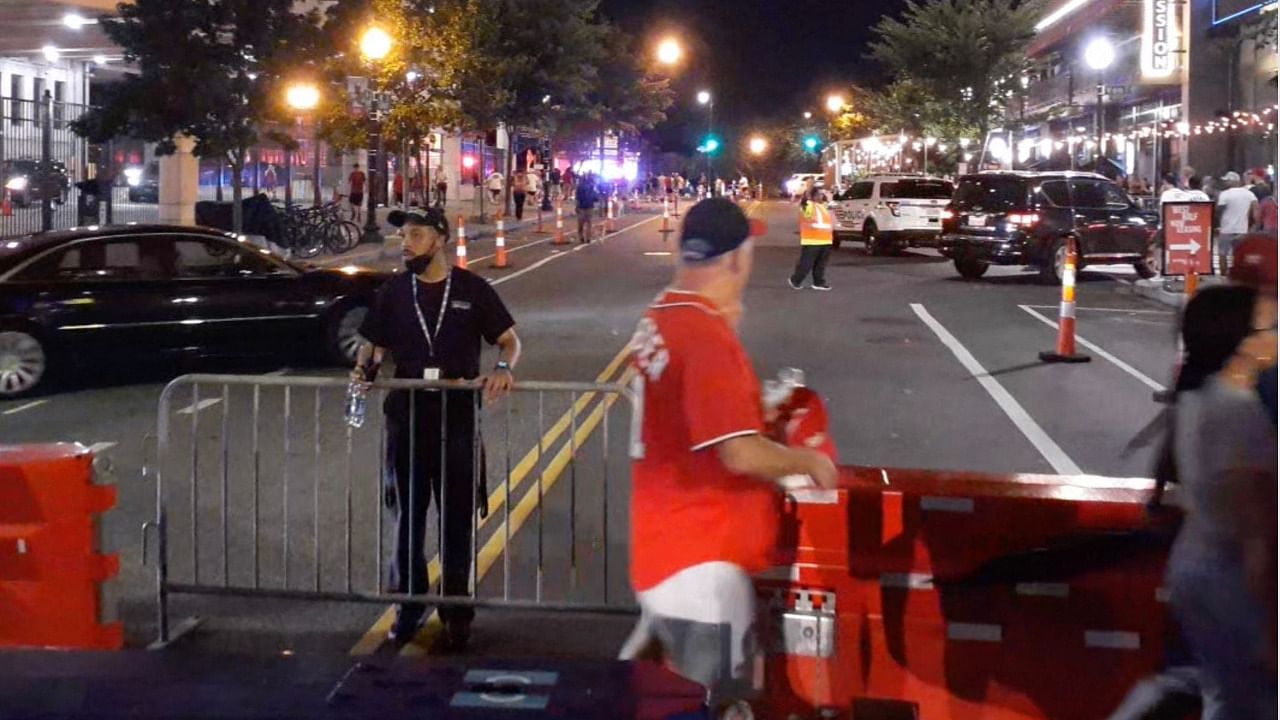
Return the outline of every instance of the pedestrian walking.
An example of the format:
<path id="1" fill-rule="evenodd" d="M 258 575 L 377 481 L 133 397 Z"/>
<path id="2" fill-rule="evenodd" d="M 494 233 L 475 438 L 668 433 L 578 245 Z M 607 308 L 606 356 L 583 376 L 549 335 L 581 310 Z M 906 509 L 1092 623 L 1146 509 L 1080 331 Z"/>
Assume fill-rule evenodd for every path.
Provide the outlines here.
<path id="1" fill-rule="evenodd" d="M 517 221 L 522 220 L 524 206 L 526 198 L 528 186 L 527 181 L 527 174 L 521 170 L 513 174 L 512 183 L 512 192 L 515 217 Z"/>
<path id="2" fill-rule="evenodd" d="M 424 544 L 428 506 L 434 498 L 442 540 L 441 555 L 444 595 L 468 595 L 473 527 L 477 507 L 487 512 L 483 447 L 476 447 L 476 423 L 481 401 L 492 402 L 510 391 L 521 348 L 511 315 L 492 286 L 479 275 L 451 266 L 446 248 L 451 233 L 443 211 L 435 208 L 419 213 L 391 212 L 387 221 L 402 229 L 406 272 L 393 276 L 378 290 L 359 332 L 364 339 L 352 377 L 357 381 L 372 380 L 388 354 L 395 364 L 395 378 L 432 381 L 482 379 L 482 390 L 394 390 L 386 398 L 388 502 L 397 512 L 396 549 L 390 569 L 390 591 L 420 595 L 429 592 Z M 443 650 L 460 651 L 467 645 L 474 608 L 449 605 L 438 610 L 444 625 Z M 402 603 L 388 638 L 399 644 L 410 642 L 425 618 L 426 606 L 420 603 Z M 481 375 L 481 341 L 499 347 L 498 359 L 487 374 Z"/>
<path id="3" fill-rule="evenodd" d="M 552 200 L 559 201 L 562 197 L 562 174 L 559 168 L 553 166 L 550 171 L 548 177 L 548 190 Z"/>
<path id="4" fill-rule="evenodd" d="M 367 178 L 365 174 L 361 169 L 359 163 L 354 163 L 353 169 L 348 178 L 348 196 L 352 211 L 353 218 L 356 222 L 360 222 L 362 217 L 362 208 Z"/>
<path id="5" fill-rule="evenodd" d="M 436 197 L 434 202 L 437 208 L 444 209 L 446 205 L 446 200 L 448 185 L 448 179 L 443 165 L 437 165 L 434 172 Z"/>
<path id="6" fill-rule="evenodd" d="M 1277 233 L 1277 202 L 1276 197 L 1269 183 L 1264 181 L 1255 184 L 1253 190 L 1258 200 L 1257 212 L 1254 226 L 1256 230 L 1269 234 L 1274 238 Z"/>
<path id="7" fill-rule="evenodd" d="M 1241 186 L 1241 179 L 1239 174 L 1233 171 L 1227 173 L 1221 178 L 1225 188 L 1217 197 L 1218 219 L 1219 228 L 1218 249 L 1221 273 L 1226 274 L 1229 269 L 1230 259 L 1236 243 L 1250 230 L 1257 217 L 1257 199 L 1251 191 Z"/>
<path id="8" fill-rule="evenodd" d="M 268 164 L 263 177 L 263 182 L 267 189 L 272 200 L 277 199 L 277 189 L 278 181 L 277 172 L 274 164 Z"/>
<path id="9" fill-rule="evenodd" d="M 1276 428 L 1257 392 L 1260 376 L 1276 364 L 1275 303 L 1259 303 L 1256 289 L 1238 285 L 1206 288 L 1192 298 L 1184 312 L 1181 331 L 1186 355 L 1176 384 L 1171 426 L 1157 480 L 1180 482 L 1185 516 L 1170 556 L 1166 576 L 1171 608 L 1198 665 L 1202 693 L 1216 704 L 1215 718 L 1246 720 L 1276 717 L 1276 493 L 1277 455 Z"/>
<path id="10" fill-rule="evenodd" d="M 784 497 L 777 483 L 786 476 L 807 476 L 820 487 L 833 488 L 838 473 L 829 457 L 813 449 L 785 447 L 765 437 L 760 383 L 737 334 L 743 311 L 743 296 L 753 265 L 748 220 L 740 208 L 724 198 L 702 201 L 689 210 L 681 229 L 679 258 L 673 282 L 646 311 L 630 343 L 632 367 L 637 371 L 639 442 L 632 462 L 631 579 L 641 611 L 640 620 L 619 654 L 626 660 L 661 656 L 677 673 L 706 687 L 713 717 L 752 717 L 746 703 L 760 690 L 764 639 L 758 626 L 752 575 L 774 565 L 782 522 Z"/>
<path id="11" fill-rule="evenodd" d="M 821 192 L 815 188 L 811 188 L 801 199 L 799 223 L 800 229 L 801 253 L 788 284 L 794 289 L 802 289 L 806 280 L 812 273 L 812 289 L 822 291 L 832 290 L 825 278 L 825 272 L 834 241 L 833 227 L 830 213 L 821 200 Z"/>
<path id="12" fill-rule="evenodd" d="M 579 243 L 589 243 L 593 236 L 593 214 L 600 197 L 592 174 L 588 173 L 578 184 L 575 195 Z"/>

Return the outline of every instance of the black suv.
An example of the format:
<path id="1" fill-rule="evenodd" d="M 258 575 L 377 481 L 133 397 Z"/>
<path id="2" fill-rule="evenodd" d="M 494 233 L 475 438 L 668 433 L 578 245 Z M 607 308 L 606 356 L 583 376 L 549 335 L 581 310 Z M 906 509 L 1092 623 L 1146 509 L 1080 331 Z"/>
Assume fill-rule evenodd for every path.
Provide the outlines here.
<path id="1" fill-rule="evenodd" d="M 65 203 L 68 197 L 70 184 L 65 165 L 57 161 L 44 162 L 32 159 L 0 160 L 0 177 L 4 181 L 3 190 L 8 193 L 12 203 L 20 207 L 26 207 L 47 197 L 57 204 Z"/>
<path id="2" fill-rule="evenodd" d="M 961 177 L 951 202 L 944 211 L 940 252 L 953 260 L 957 271 L 967 279 L 980 278 L 991 264 L 1033 266 L 1047 282 L 1061 282 L 1069 237 L 1078 243 L 1078 269 L 1088 264 L 1132 263 L 1139 276 L 1149 279 L 1160 271 L 1160 250 L 1157 232 L 1158 217 L 1155 212 L 1143 210 L 1119 187 L 1101 175 L 1077 172 L 985 172 Z"/>

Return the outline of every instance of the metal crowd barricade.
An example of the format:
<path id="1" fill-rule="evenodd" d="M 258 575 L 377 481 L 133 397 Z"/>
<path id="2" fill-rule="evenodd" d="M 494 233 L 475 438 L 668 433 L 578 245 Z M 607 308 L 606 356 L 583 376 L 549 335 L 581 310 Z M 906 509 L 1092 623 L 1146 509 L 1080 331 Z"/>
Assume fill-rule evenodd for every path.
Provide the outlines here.
<path id="1" fill-rule="evenodd" d="M 142 469 L 155 480 L 156 518 L 142 525 L 144 563 L 154 530 L 159 647 L 197 627 L 198 618 L 170 625 L 171 596 L 239 597 L 384 603 L 420 602 L 431 605 L 615 613 L 635 613 L 620 566 L 610 558 L 610 523 L 626 523 L 625 482 L 626 442 L 612 437 L 609 410 L 619 398 L 628 417 L 636 399 L 625 383 L 519 382 L 505 400 L 483 407 L 477 381 L 386 380 L 371 384 L 366 425 L 356 430 L 343 418 L 348 380 L 342 377 L 187 375 L 170 382 L 159 399 L 156 454 Z M 487 513 L 471 512 L 467 593 L 444 594 L 445 571 L 458 562 L 445 543 L 450 522 L 467 521 L 439 508 L 438 498 L 450 496 L 449 402 L 472 404 L 471 487 L 484 486 L 482 471 L 497 481 L 472 497 Z M 440 489 L 407 482 L 410 498 L 398 497 L 393 512 L 387 499 L 394 480 L 381 404 L 389 393 L 407 393 L 409 409 L 409 442 L 433 441 L 432 422 L 438 427 Z M 395 550 L 398 508 L 413 508 L 423 490 L 434 493 L 419 529 L 413 512 L 406 512 L 410 542 L 422 536 L 426 583 L 420 588 L 411 572 L 406 592 L 390 587 L 384 573 Z M 407 454 L 411 476 L 418 472 L 419 449 L 411 445 Z M 484 580 L 501 558 L 500 586 Z M 530 448 L 514 467 L 512 449 L 517 442 Z M 569 409 L 548 429 L 548 413 Z M 434 465 L 429 446 L 420 453 Z M 536 525 L 519 534 L 526 520 Z"/>

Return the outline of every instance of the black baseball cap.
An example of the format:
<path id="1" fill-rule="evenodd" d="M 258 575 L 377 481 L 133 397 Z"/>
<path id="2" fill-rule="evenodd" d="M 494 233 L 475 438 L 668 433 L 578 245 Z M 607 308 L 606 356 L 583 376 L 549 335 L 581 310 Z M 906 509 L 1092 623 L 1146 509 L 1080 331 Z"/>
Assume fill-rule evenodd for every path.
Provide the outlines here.
<path id="1" fill-rule="evenodd" d="M 688 212 L 681 229 L 680 242 L 681 259 L 688 262 L 699 262 L 711 259 L 735 250 L 745 242 L 751 234 L 750 222 L 739 206 L 726 198 L 710 198 L 695 204 Z"/>
<path id="2" fill-rule="evenodd" d="M 448 239 L 449 235 L 449 226 L 444 212 L 437 208 L 428 208 L 420 212 L 416 211 L 407 212 L 399 210 L 393 210 L 388 214 L 387 222 L 395 227 L 404 227 L 410 225 L 430 227 L 438 231 Z"/>

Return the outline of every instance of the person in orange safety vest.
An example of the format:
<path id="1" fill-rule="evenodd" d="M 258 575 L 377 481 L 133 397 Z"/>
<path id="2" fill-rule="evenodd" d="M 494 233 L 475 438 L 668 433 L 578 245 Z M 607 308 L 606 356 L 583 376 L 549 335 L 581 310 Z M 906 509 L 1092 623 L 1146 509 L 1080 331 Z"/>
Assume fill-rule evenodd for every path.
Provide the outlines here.
<path id="1" fill-rule="evenodd" d="M 825 270 L 831 253 L 834 240 L 832 215 L 823 202 L 821 191 L 815 188 L 805 193 L 801 200 L 799 225 L 802 250 L 794 271 L 789 279 L 790 286 L 794 289 L 801 289 L 807 277 L 812 273 L 812 288 L 821 291 L 828 291 L 832 288 L 826 283 Z"/>

